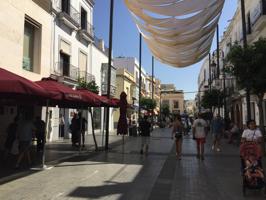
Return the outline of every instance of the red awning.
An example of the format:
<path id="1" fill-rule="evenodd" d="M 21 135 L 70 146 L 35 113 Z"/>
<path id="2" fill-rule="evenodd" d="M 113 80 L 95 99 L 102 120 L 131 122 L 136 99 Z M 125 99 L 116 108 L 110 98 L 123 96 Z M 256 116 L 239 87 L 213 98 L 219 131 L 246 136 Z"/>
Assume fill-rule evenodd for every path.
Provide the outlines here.
<path id="1" fill-rule="evenodd" d="M 37 81 L 36 83 L 47 91 L 60 94 L 61 95 L 56 97 L 58 98 L 52 98 L 52 100 L 56 101 L 57 104 L 62 107 L 62 106 L 67 107 L 67 106 L 72 107 L 94 106 L 98 106 L 97 101 L 96 99 L 88 95 L 86 95 L 81 92 L 77 90 L 73 90 L 73 89 L 67 86 L 52 79 L 48 78 L 45 78 L 41 80 L 43 81 Z"/>
<path id="2" fill-rule="evenodd" d="M 103 98 L 103 97 L 97 94 L 85 89 L 79 89 L 77 90 L 85 95 L 88 95 L 94 98 L 95 100 L 96 98 L 97 104 L 96 106 L 93 107 L 102 107 L 109 106 L 109 102 L 110 102 L 107 98 Z"/>
<path id="3" fill-rule="evenodd" d="M 100 97 L 104 100 L 102 101 L 108 102 L 108 106 L 111 107 L 119 107 L 120 100 L 115 98 L 108 99 L 107 96 L 102 96 Z"/>
<path id="4" fill-rule="evenodd" d="M 99 103 L 98 106 L 93 106 L 96 107 L 118 107 L 119 105 L 119 99 L 109 99 L 105 96 L 101 96 L 97 94 L 92 92 L 85 89 L 79 89 L 77 90 L 87 95 L 89 95 L 94 98 L 97 99 L 98 103 Z"/>
<path id="5" fill-rule="evenodd" d="M 0 68 L 0 93 L 1 97 L 8 98 L 15 98 L 32 99 L 33 101 L 33 97 L 36 98 L 47 98 L 49 97 L 49 93 L 47 92 L 41 87 L 35 83 L 27 79 L 8 71 L 2 68 Z"/>

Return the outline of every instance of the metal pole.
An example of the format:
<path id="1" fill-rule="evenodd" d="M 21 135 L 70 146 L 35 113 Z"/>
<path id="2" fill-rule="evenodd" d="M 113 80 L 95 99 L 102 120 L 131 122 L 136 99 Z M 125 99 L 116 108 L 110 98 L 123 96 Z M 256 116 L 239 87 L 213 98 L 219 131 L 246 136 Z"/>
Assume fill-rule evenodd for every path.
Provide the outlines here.
<path id="1" fill-rule="evenodd" d="M 241 11 L 242 21 L 243 37 L 243 42 L 244 48 L 247 48 L 247 37 L 246 26 L 245 5 L 245 1 L 243 0 L 239 1 L 241 2 Z M 247 117 L 248 122 L 251 118 L 250 100 L 250 90 L 249 85 L 247 82 L 246 89 L 246 100 L 247 116 Z M 247 72 L 248 74 L 248 71 Z"/>
<path id="2" fill-rule="evenodd" d="M 152 55 L 152 99 L 154 102 L 154 58 Z M 153 129 L 154 117 L 154 108 L 152 111 L 152 120 L 151 121 L 152 127 Z"/>
<path id="3" fill-rule="evenodd" d="M 162 122 L 162 106 L 161 99 L 162 91 L 160 89 L 160 125 Z"/>
<path id="4" fill-rule="evenodd" d="M 211 91 L 212 78 L 211 75 L 211 53 L 209 53 L 209 90 Z"/>
<path id="5" fill-rule="evenodd" d="M 245 49 L 247 46 L 247 36 L 246 27 L 246 23 L 245 8 L 245 1 L 243 0 L 241 0 L 241 11 L 242 21 L 243 37 L 243 44 Z"/>
<path id="6" fill-rule="evenodd" d="M 138 121 L 140 125 L 141 111 L 140 103 L 141 99 L 142 79 L 141 81 L 142 77 L 142 66 L 141 68 L 142 62 L 141 64 L 142 60 L 142 36 L 140 32 L 139 37 L 139 102 L 138 117 Z"/>
<path id="7" fill-rule="evenodd" d="M 227 107 L 226 102 L 226 87 L 225 80 L 226 82 L 225 71 L 224 56 L 224 52 L 222 52 L 223 67 L 223 86 L 224 100 L 224 119 L 227 119 L 227 108 L 226 105 Z"/>
<path id="8" fill-rule="evenodd" d="M 219 63 L 220 59 L 220 57 L 219 53 L 220 55 L 219 38 L 219 24 L 217 24 L 217 32 L 216 30 L 217 34 L 217 78 L 219 81 L 220 69 L 220 61 Z M 220 100 L 218 97 L 218 113 L 220 116 Z"/>
<path id="9" fill-rule="evenodd" d="M 220 61 L 219 63 L 220 58 L 219 53 L 220 53 L 219 44 L 219 26 L 217 23 L 217 32 L 216 30 L 217 34 L 217 79 L 219 79 L 220 71 Z"/>
<path id="10" fill-rule="evenodd" d="M 112 52 L 112 48 L 113 24 L 113 16 L 114 0 L 111 0 L 110 3 L 110 16 L 109 33 L 109 44 L 108 61 L 108 68 L 107 85 L 107 98 L 110 99 L 110 94 L 111 76 L 111 70 Z M 108 150 L 109 140 L 109 107 L 107 107 L 106 110 L 106 127 L 105 144 L 105 150 Z"/>

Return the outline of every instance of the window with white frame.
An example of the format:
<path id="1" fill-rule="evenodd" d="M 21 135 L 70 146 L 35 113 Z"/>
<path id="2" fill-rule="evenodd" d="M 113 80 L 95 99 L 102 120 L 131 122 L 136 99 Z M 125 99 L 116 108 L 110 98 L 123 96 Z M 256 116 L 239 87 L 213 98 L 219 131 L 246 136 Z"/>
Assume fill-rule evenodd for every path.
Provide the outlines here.
<path id="1" fill-rule="evenodd" d="M 40 49 L 41 37 L 41 26 L 37 22 L 30 18 L 26 16 L 24 24 L 24 30 L 23 49 L 23 59 L 22 68 L 25 70 L 37 73 L 41 72 L 40 71 L 40 53 L 41 47 Z"/>

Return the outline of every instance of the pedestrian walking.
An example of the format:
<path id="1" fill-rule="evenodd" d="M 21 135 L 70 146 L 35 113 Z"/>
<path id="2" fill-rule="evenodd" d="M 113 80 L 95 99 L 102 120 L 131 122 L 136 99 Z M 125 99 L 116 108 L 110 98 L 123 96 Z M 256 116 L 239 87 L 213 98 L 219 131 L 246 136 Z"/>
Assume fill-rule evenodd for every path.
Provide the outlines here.
<path id="1" fill-rule="evenodd" d="M 17 116 L 16 116 L 13 121 L 14 122 L 10 123 L 6 131 L 7 133 L 7 137 L 5 143 L 5 150 L 4 159 L 6 159 L 9 153 L 10 155 L 11 151 L 11 150 L 14 143 L 16 139 L 17 129 L 19 117 Z"/>
<path id="2" fill-rule="evenodd" d="M 86 119 L 83 117 L 82 118 L 82 113 L 80 112 L 79 112 L 78 116 L 79 114 L 78 122 L 80 125 L 81 129 L 80 131 L 81 133 L 82 147 L 85 147 L 85 135 L 87 124 L 88 123 Z"/>
<path id="3" fill-rule="evenodd" d="M 145 150 L 146 155 L 148 153 L 149 145 L 150 134 L 151 124 L 148 120 L 148 116 L 144 116 L 143 120 L 141 120 L 139 125 L 140 127 L 140 134 L 142 139 L 141 140 L 141 144 L 142 142 L 141 147 L 140 154 L 143 154 Z"/>
<path id="4" fill-rule="evenodd" d="M 19 121 L 17 129 L 17 135 L 19 142 L 19 155 L 16 163 L 15 168 L 19 168 L 20 166 L 20 164 L 23 158 L 27 157 L 28 163 L 30 166 L 31 164 L 30 149 L 32 141 L 33 135 L 33 134 L 36 130 L 36 129 L 32 120 L 32 115 L 28 113 L 25 113 L 22 119 L 22 120 Z"/>
<path id="5" fill-rule="evenodd" d="M 60 138 L 64 138 L 64 134 L 65 124 L 64 116 L 61 114 L 59 116 L 59 136 Z"/>
<path id="6" fill-rule="evenodd" d="M 78 146 L 77 143 L 80 144 L 80 125 L 77 114 L 75 113 L 74 112 L 73 119 L 72 117 L 70 128 L 72 136 L 71 138 L 72 142 L 72 146 L 75 147 L 75 146 L 77 147 Z"/>
<path id="7" fill-rule="evenodd" d="M 228 132 L 227 130 L 228 137 L 229 141 L 228 139 L 228 144 L 234 143 L 233 142 L 234 138 L 240 139 L 238 138 L 240 138 L 239 135 L 240 134 L 239 131 L 240 133 L 239 129 L 235 123 L 231 122 L 229 128 Z"/>
<path id="8" fill-rule="evenodd" d="M 182 123 L 181 117 L 178 113 L 175 117 L 174 115 L 174 119 L 172 133 L 172 139 L 176 138 L 175 139 L 176 147 L 176 155 L 177 159 L 181 160 L 182 148 L 182 140 L 184 131 L 184 127 Z"/>
<path id="9" fill-rule="evenodd" d="M 42 152 L 44 147 L 45 139 L 45 123 L 41 118 L 40 116 L 37 116 L 35 121 L 34 123 L 36 130 L 35 134 L 36 132 L 37 144 L 37 152 Z"/>
<path id="10" fill-rule="evenodd" d="M 198 114 L 198 119 L 195 120 L 192 127 L 193 129 L 192 128 L 193 135 L 193 139 L 195 139 L 197 144 L 197 158 L 203 160 L 204 160 L 204 145 L 206 141 L 207 128 L 207 124 L 205 120 L 202 117 L 201 113 Z"/>
<path id="11" fill-rule="evenodd" d="M 220 115 L 218 113 L 215 118 L 213 120 L 211 124 L 212 129 L 210 130 L 212 130 L 213 138 L 212 150 L 214 150 L 218 152 L 222 151 L 221 150 L 220 147 L 220 141 L 222 137 L 224 130 L 224 122 Z"/>

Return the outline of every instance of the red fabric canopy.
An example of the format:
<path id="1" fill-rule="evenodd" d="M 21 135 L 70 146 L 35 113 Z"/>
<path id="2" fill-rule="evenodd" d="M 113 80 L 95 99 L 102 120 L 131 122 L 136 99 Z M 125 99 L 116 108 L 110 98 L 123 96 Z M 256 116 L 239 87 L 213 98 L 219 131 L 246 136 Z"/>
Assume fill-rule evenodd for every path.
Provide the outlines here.
<path id="1" fill-rule="evenodd" d="M 101 96 L 97 94 L 92 92 L 85 89 L 78 89 L 78 91 L 79 91 L 85 94 L 85 95 L 89 95 L 96 99 L 97 99 L 98 103 L 99 102 L 98 106 L 94 106 L 97 107 L 118 107 L 119 105 L 119 99 L 109 99 L 105 96 Z"/>
<path id="2" fill-rule="evenodd" d="M 46 90 L 50 92 L 61 94 L 55 98 L 52 98 L 52 100 L 57 100 L 60 107 L 60 105 L 62 105 L 77 104 L 81 104 L 80 106 L 84 105 L 89 106 L 98 106 L 97 100 L 93 97 L 88 95 L 86 95 L 77 90 L 74 90 L 67 86 L 54 80 L 47 78 L 36 82 L 37 84 Z"/>
<path id="3" fill-rule="evenodd" d="M 1 96 L 6 97 L 27 97 L 31 96 L 43 98 L 47 98 L 49 97 L 49 93 L 47 92 L 41 87 L 35 83 L 18 75 L 17 75 L 2 68 L 0 68 L 0 92 Z"/>
<path id="4" fill-rule="evenodd" d="M 103 97 L 97 94 L 85 89 L 79 89 L 77 90 L 85 95 L 88 95 L 94 98 L 95 100 L 96 98 L 97 104 L 98 102 L 97 106 L 94 107 L 100 107 L 109 106 L 109 100 L 107 98 L 103 98 Z"/>

